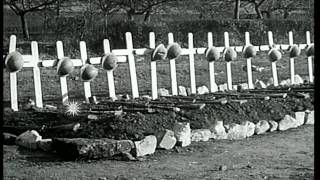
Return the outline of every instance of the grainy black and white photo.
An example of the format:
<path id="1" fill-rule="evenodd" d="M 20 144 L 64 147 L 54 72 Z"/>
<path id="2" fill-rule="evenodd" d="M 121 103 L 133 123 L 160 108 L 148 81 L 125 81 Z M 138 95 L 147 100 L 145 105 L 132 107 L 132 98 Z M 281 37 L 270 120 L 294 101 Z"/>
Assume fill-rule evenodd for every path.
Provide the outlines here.
<path id="1" fill-rule="evenodd" d="M 315 86 L 314 51 L 314 0 L 72 0 L 3 0 L 3 179 L 8 180 L 196 180 L 288 180 L 314 179 L 314 90 Z"/>

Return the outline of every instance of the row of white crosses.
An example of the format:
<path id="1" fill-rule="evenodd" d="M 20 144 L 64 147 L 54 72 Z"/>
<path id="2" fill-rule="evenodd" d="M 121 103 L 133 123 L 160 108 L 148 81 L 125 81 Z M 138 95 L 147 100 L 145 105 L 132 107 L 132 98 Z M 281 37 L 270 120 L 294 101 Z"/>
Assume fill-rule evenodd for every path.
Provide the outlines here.
<path id="1" fill-rule="evenodd" d="M 208 61 L 210 85 L 210 92 L 216 92 L 218 89 L 215 81 L 214 68 L 214 61 L 220 58 L 220 53 L 223 52 L 226 62 L 228 90 L 232 90 L 231 61 L 236 58 L 236 52 L 240 52 L 245 51 L 251 48 L 256 50 L 265 51 L 270 50 L 269 55 L 273 50 L 282 49 L 286 49 L 293 46 L 293 37 L 292 32 L 289 32 L 289 45 L 274 45 L 273 41 L 272 32 L 268 32 L 269 45 L 253 46 L 250 44 L 249 33 L 245 32 L 245 46 L 236 46 L 231 48 L 229 44 L 229 37 L 227 32 L 224 33 L 225 47 L 213 47 L 213 40 L 211 31 L 208 34 L 208 48 L 193 48 L 193 33 L 188 33 L 188 48 L 182 48 L 174 41 L 172 32 L 168 34 L 168 47 L 166 48 L 161 44 L 156 47 L 154 32 L 149 33 L 149 41 L 150 48 L 146 48 L 134 49 L 133 46 L 131 32 L 126 32 L 126 41 L 127 49 L 115 49 L 111 51 L 109 42 L 106 38 L 103 42 L 103 46 L 105 55 L 102 57 L 96 57 L 88 58 L 87 55 L 86 45 L 84 41 L 80 41 L 80 47 L 81 59 L 70 59 L 66 60 L 63 50 L 63 45 L 61 41 L 56 42 L 58 60 L 39 60 L 38 46 L 36 41 L 31 41 L 31 47 L 32 55 L 21 55 L 20 61 L 22 60 L 23 67 L 33 67 L 36 102 L 36 106 L 41 108 L 43 107 L 41 86 L 39 65 L 45 67 L 52 67 L 57 64 L 59 72 L 59 63 L 67 62 L 72 64 L 72 66 L 81 66 L 81 73 L 89 69 L 93 69 L 93 71 L 89 70 L 92 76 L 96 76 L 98 72 L 93 67 L 94 64 L 101 64 L 107 70 L 108 88 L 110 97 L 116 97 L 113 73 L 117 62 L 128 62 L 130 74 L 130 79 L 132 91 L 132 97 L 135 98 L 139 97 L 139 93 L 136 74 L 134 55 L 144 55 L 152 53 L 152 57 L 159 55 L 154 53 L 160 53 L 160 58 L 155 57 L 151 62 L 151 69 L 152 99 L 158 99 L 157 86 L 156 61 L 165 59 L 168 52 L 169 54 L 170 74 L 172 95 L 178 95 L 175 60 L 181 55 L 189 55 L 190 79 L 191 93 L 196 94 L 196 89 L 194 59 L 194 54 L 205 54 Z M 17 84 L 17 79 L 16 74 L 22 67 L 16 71 L 10 71 L 10 83 L 11 107 L 14 111 L 18 111 Z M 69 103 L 67 83 L 67 76 L 63 74 L 60 78 L 61 92 L 63 105 Z M 7 69 L 10 69 L 10 59 L 16 51 L 16 36 L 12 35 L 10 38 L 9 50 L 9 54 L 6 59 L 6 63 Z M 247 61 L 248 85 L 250 89 L 254 88 L 252 80 L 251 59 L 256 54 L 254 53 L 246 57 Z M 90 81 L 86 81 L 82 76 L 83 81 L 85 99 L 88 103 L 91 96 Z M 311 54 L 307 52 L 308 58 L 309 79 L 312 84 L 313 80 L 313 67 L 312 62 L 313 50 Z M 274 85 L 278 87 L 278 79 L 276 69 L 276 61 L 272 61 L 272 73 L 274 81 Z M 290 55 L 290 77 L 294 85 L 294 59 Z M 314 47 L 310 40 L 310 33 L 306 32 L 307 44 L 300 44 L 299 48 Z M 116 64 L 109 67 L 105 62 L 111 63 Z"/>

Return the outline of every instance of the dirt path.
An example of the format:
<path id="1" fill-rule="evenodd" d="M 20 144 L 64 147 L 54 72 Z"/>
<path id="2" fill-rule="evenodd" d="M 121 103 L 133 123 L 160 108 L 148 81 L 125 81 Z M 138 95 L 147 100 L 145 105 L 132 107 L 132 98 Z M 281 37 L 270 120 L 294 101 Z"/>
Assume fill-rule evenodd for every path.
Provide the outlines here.
<path id="1" fill-rule="evenodd" d="M 262 135 L 256 135 L 248 139 L 237 141 L 214 141 L 194 143 L 190 146 L 169 151 L 157 151 L 154 155 L 147 157 L 143 162 L 130 162 L 106 160 L 87 162 L 64 162 L 43 154 L 31 152 L 12 146 L 4 146 L 4 169 L 3 171 L 5 179 L 97 179 L 100 177 L 106 177 L 106 179 L 179 179 L 183 180 L 192 179 L 285 179 L 314 179 L 314 126 L 304 126 L 297 129 L 293 129 L 285 132 L 275 132 Z M 221 165 L 228 166 L 225 171 L 218 170 Z"/>

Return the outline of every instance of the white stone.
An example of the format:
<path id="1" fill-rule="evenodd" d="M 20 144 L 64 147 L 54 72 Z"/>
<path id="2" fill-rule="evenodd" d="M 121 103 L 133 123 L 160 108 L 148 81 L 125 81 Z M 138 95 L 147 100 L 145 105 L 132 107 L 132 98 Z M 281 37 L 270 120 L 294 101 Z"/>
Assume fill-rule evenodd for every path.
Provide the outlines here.
<path id="1" fill-rule="evenodd" d="M 187 96 L 187 91 L 185 87 L 183 86 L 178 86 L 178 95 L 185 96 Z"/>
<path id="2" fill-rule="evenodd" d="M 262 134 L 266 132 L 270 129 L 270 125 L 269 125 L 268 121 L 264 120 L 260 120 L 257 124 L 256 122 L 255 129 L 255 134 Z"/>
<path id="3" fill-rule="evenodd" d="M 279 85 L 284 86 L 290 86 L 291 84 L 291 80 L 289 79 L 285 79 L 287 80 L 282 80 L 279 84 Z"/>
<path id="4" fill-rule="evenodd" d="M 248 83 L 243 83 L 239 84 L 242 90 L 243 89 L 249 89 Z"/>
<path id="5" fill-rule="evenodd" d="M 274 81 L 272 77 L 268 79 L 266 86 L 269 86 L 274 84 Z"/>
<path id="6" fill-rule="evenodd" d="M 276 121 L 270 120 L 268 122 L 270 126 L 270 127 L 269 131 L 272 132 L 277 130 L 278 128 L 278 123 Z"/>
<path id="7" fill-rule="evenodd" d="M 147 101 L 153 100 L 152 99 L 152 97 L 148 95 L 145 95 L 141 96 L 141 98 Z"/>
<path id="8" fill-rule="evenodd" d="M 177 141 L 174 135 L 174 132 L 170 130 L 166 129 L 167 130 L 157 133 L 156 138 L 157 136 L 157 143 L 158 143 L 157 147 L 163 149 L 172 149 L 175 145 Z"/>
<path id="9" fill-rule="evenodd" d="M 187 122 L 179 122 L 175 123 L 173 130 L 174 132 L 174 134 L 177 140 L 177 144 L 183 147 L 191 144 L 191 133 L 190 124 Z"/>
<path id="10" fill-rule="evenodd" d="M 303 112 L 295 112 L 295 117 L 297 124 L 297 126 L 300 126 L 304 124 L 305 118 L 305 112 L 301 111 Z"/>
<path id="11" fill-rule="evenodd" d="M 231 125 L 225 125 L 225 127 L 227 135 L 227 139 L 233 140 L 242 139 L 246 138 L 247 134 L 247 130 L 246 126 L 242 126 L 238 124 L 234 123 L 229 124 Z"/>
<path id="12" fill-rule="evenodd" d="M 294 78 L 295 84 L 303 84 L 304 82 L 304 81 L 301 77 L 301 76 L 297 74 L 293 76 L 295 77 Z"/>
<path id="13" fill-rule="evenodd" d="M 197 88 L 197 93 L 200 95 L 204 94 L 209 93 L 209 89 L 205 86 L 201 86 Z"/>
<path id="14" fill-rule="evenodd" d="M 88 120 L 98 120 L 99 119 L 97 115 L 89 114 L 87 117 Z"/>
<path id="15" fill-rule="evenodd" d="M 282 131 L 296 127 L 296 123 L 297 124 L 295 119 L 289 115 L 285 115 L 285 117 L 279 122 L 278 127 L 279 130 Z"/>
<path id="16" fill-rule="evenodd" d="M 191 141 L 196 141 L 194 142 L 203 141 L 208 141 L 211 136 L 211 131 L 208 129 L 195 129 L 197 130 L 192 130 L 191 133 Z"/>
<path id="17" fill-rule="evenodd" d="M 306 111 L 305 124 L 314 124 L 314 111 Z"/>
<path id="18" fill-rule="evenodd" d="M 232 89 L 235 90 L 239 89 L 238 88 L 238 86 L 236 85 L 232 85 Z"/>
<path id="19" fill-rule="evenodd" d="M 219 87 L 219 91 L 227 91 L 228 90 L 227 83 L 223 83 L 225 84 L 220 84 Z"/>
<path id="20" fill-rule="evenodd" d="M 250 137 L 250 136 L 254 135 L 255 129 L 255 124 L 249 121 L 245 121 L 240 124 L 241 125 L 242 125 L 246 127 L 247 128 L 247 132 L 246 137 Z"/>
<path id="21" fill-rule="evenodd" d="M 134 142 L 136 151 L 136 155 L 137 157 L 144 156 L 148 154 L 153 154 L 155 151 L 157 144 L 157 140 L 155 136 L 154 135 L 150 135 L 148 136 L 147 136 L 143 139 L 140 141 L 136 141 Z"/>
<path id="22" fill-rule="evenodd" d="M 164 88 L 160 88 L 159 90 L 158 88 L 158 95 L 161 96 L 169 96 L 169 90 L 168 90 Z"/>
<path id="23" fill-rule="evenodd" d="M 219 139 L 227 139 L 227 134 L 225 130 L 225 128 L 223 124 L 223 121 L 216 121 L 215 123 L 210 130 L 211 130 L 211 138 L 218 140 Z"/>
<path id="24" fill-rule="evenodd" d="M 37 142 L 41 140 L 42 138 L 37 131 L 33 130 L 29 130 L 19 135 L 16 139 L 16 144 L 23 147 L 31 149 L 37 149 Z"/>
<path id="25" fill-rule="evenodd" d="M 49 152 L 47 151 L 52 151 L 52 139 L 42 139 L 38 141 L 37 142 L 38 148 L 44 151 Z"/>
<path id="26" fill-rule="evenodd" d="M 219 90 L 218 86 L 215 82 L 213 85 L 213 92 L 215 92 Z"/>
<path id="27" fill-rule="evenodd" d="M 261 89 L 259 88 L 263 89 L 267 87 L 263 81 L 259 80 L 258 79 L 255 83 L 255 87 Z"/>

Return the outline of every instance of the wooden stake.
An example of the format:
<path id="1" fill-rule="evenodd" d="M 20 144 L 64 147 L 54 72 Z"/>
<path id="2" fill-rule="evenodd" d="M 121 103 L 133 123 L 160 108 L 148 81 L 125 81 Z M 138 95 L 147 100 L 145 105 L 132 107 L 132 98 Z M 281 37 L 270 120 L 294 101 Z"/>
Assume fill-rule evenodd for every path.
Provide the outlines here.
<path id="1" fill-rule="evenodd" d="M 313 65 L 312 58 L 310 55 L 308 58 L 308 65 L 309 79 L 310 83 L 313 83 L 314 82 L 313 71 Z M 308 30 L 306 33 L 306 41 L 307 45 L 311 45 L 310 33 Z"/>
<path id="2" fill-rule="evenodd" d="M 188 43 L 190 52 L 189 55 L 189 60 L 190 74 L 190 78 L 191 92 L 192 94 L 196 94 L 196 87 L 195 74 L 194 57 L 194 51 L 193 53 L 194 49 L 193 40 L 193 35 L 192 33 L 188 33 Z"/>
<path id="3" fill-rule="evenodd" d="M 126 32 L 126 38 L 127 50 L 131 52 L 128 55 L 128 59 L 130 75 L 131 80 L 132 94 L 133 98 L 135 98 L 139 97 L 139 94 L 137 81 L 136 74 L 135 61 L 133 53 L 133 48 L 132 37 L 130 32 Z"/>
<path id="4" fill-rule="evenodd" d="M 157 76 L 156 61 L 151 61 L 151 77 L 152 93 L 152 99 L 154 100 L 158 98 L 157 87 Z M 151 49 L 155 49 L 155 36 L 154 32 L 150 32 L 149 35 L 149 45 Z"/>
<path id="5" fill-rule="evenodd" d="M 294 58 L 291 58 L 289 59 L 290 63 L 290 67 L 289 65 L 290 71 L 291 84 L 293 85 L 295 84 L 295 80 L 294 78 L 295 74 L 294 65 Z M 293 34 L 291 30 L 289 33 L 289 46 L 292 46 L 293 44 Z"/>
<path id="6" fill-rule="evenodd" d="M 80 48 L 81 58 L 83 66 L 85 65 L 88 58 L 87 56 L 86 43 L 84 41 L 80 41 Z M 83 82 L 84 87 L 85 99 L 86 103 L 90 103 L 89 98 L 90 96 L 91 98 L 91 93 L 90 82 Z"/>
<path id="7" fill-rule="evenodd" d="M 251 57 L 249 58 L 247 58 L 247 69 L 248 83 L 248 87 L 249 89 L 253 89 L 254 88 L 253 84 L 252 75 L 251 61 Z M 249 32 L 245 32 L 245 45 L 248 46 L 250 45 L 250 37 Z"/>
<path id="8" fill-rule="evenodd" d="M 67 82 L 66 76 L 62 76 L 64 77 L 60 77 L 61 92 L 62 96 L 62 103 L 65 105 L 69 103 L 68 95 L 68 91 Z M 59 60 L 63 59 L 64 57 L 63 45 L 61 41 L 57 41 L 56 43 L 57 49 L 57 55 Z"/>
<path id="9" fill-rule="evenodd" d="M 176 68 L 175 59 L 170 59 L 170 67 L 171 83 L 172 91 L 172 95 L 178 95 L 177 86 L 176 70 Z M 170 33 L 168 35 L 168 43 L 170 44 L 174 42 L 173 35 L 174 34 Z"/>
<path id="10" fill-rule="evenodd" d="M 232 90 L 233 89 L 232 84 L 232 79 L 231 66 L 231 62 L 226 62 L 226 66 L 227 78 L 227 82 L 228 90 Z M 225 47 L 227 47 L 225 48 L 229 47 L 229 37 L 228 32 L 224 32 Z"/>
<path id="11" fill-rule="evenodd" d="M 10 73 L 10 86 L 11 104 L 11 109 L 14 111 L 18 111 L 18 106 L 17 89 L 17 75 L 15 71 L 14 73 Z M 11 35 L 10 38 L 9 49 L 9 53 L 14 52 L 16 49 L 16 37 L 15 35 Z"/>
<path id="12" fill-rule="evenodd" d="M 278 81 L 277 71 L 276 66 L 276 62 L 271 62 L 272 66 L 272 72 L 274 83 L 275 88 L 277 86 L 279 86 Z M 274 43 L 273 42 L 273 36 L 271 31 L 268 31 L 268 36 L 269 46 L 272 47 Z"/>
<path id="13" fill-rule="evenodd" d="M 41 87 L 40 70 L 38 66 L 39 59 L 38 46 L 38 45 L 36 41 L 32 41 L 31 44 L 31 48 L 33 59 L 34 66 L 33 67 L 34 85 L 35 89 L 36 107 L 43 108 L 42 91 Z"/>
<path id="14" fill-rule="evenodd" d="M 114 80 L 113 70 L 107 70 L 108 87 L 109 91 L 109 97 L 116 97 L 115 89 Z M 104 52 L 105 54 L 110 53 L 110 44 L 108 39 L 104 39 L 103 44 Z"/>
<path id="15" fill-rule="evenodd" d="M 210 62 L 208 62 L 209 70 L 209 74 L 210 88 L 210 92 L 215 92 L 217 91 L 215 79 L 214 63 L 214 61 Z M 214 46 L 213 45 L 213 39 L 212 34 L 210 31 L 208 34 L 208 47 Z"/>

